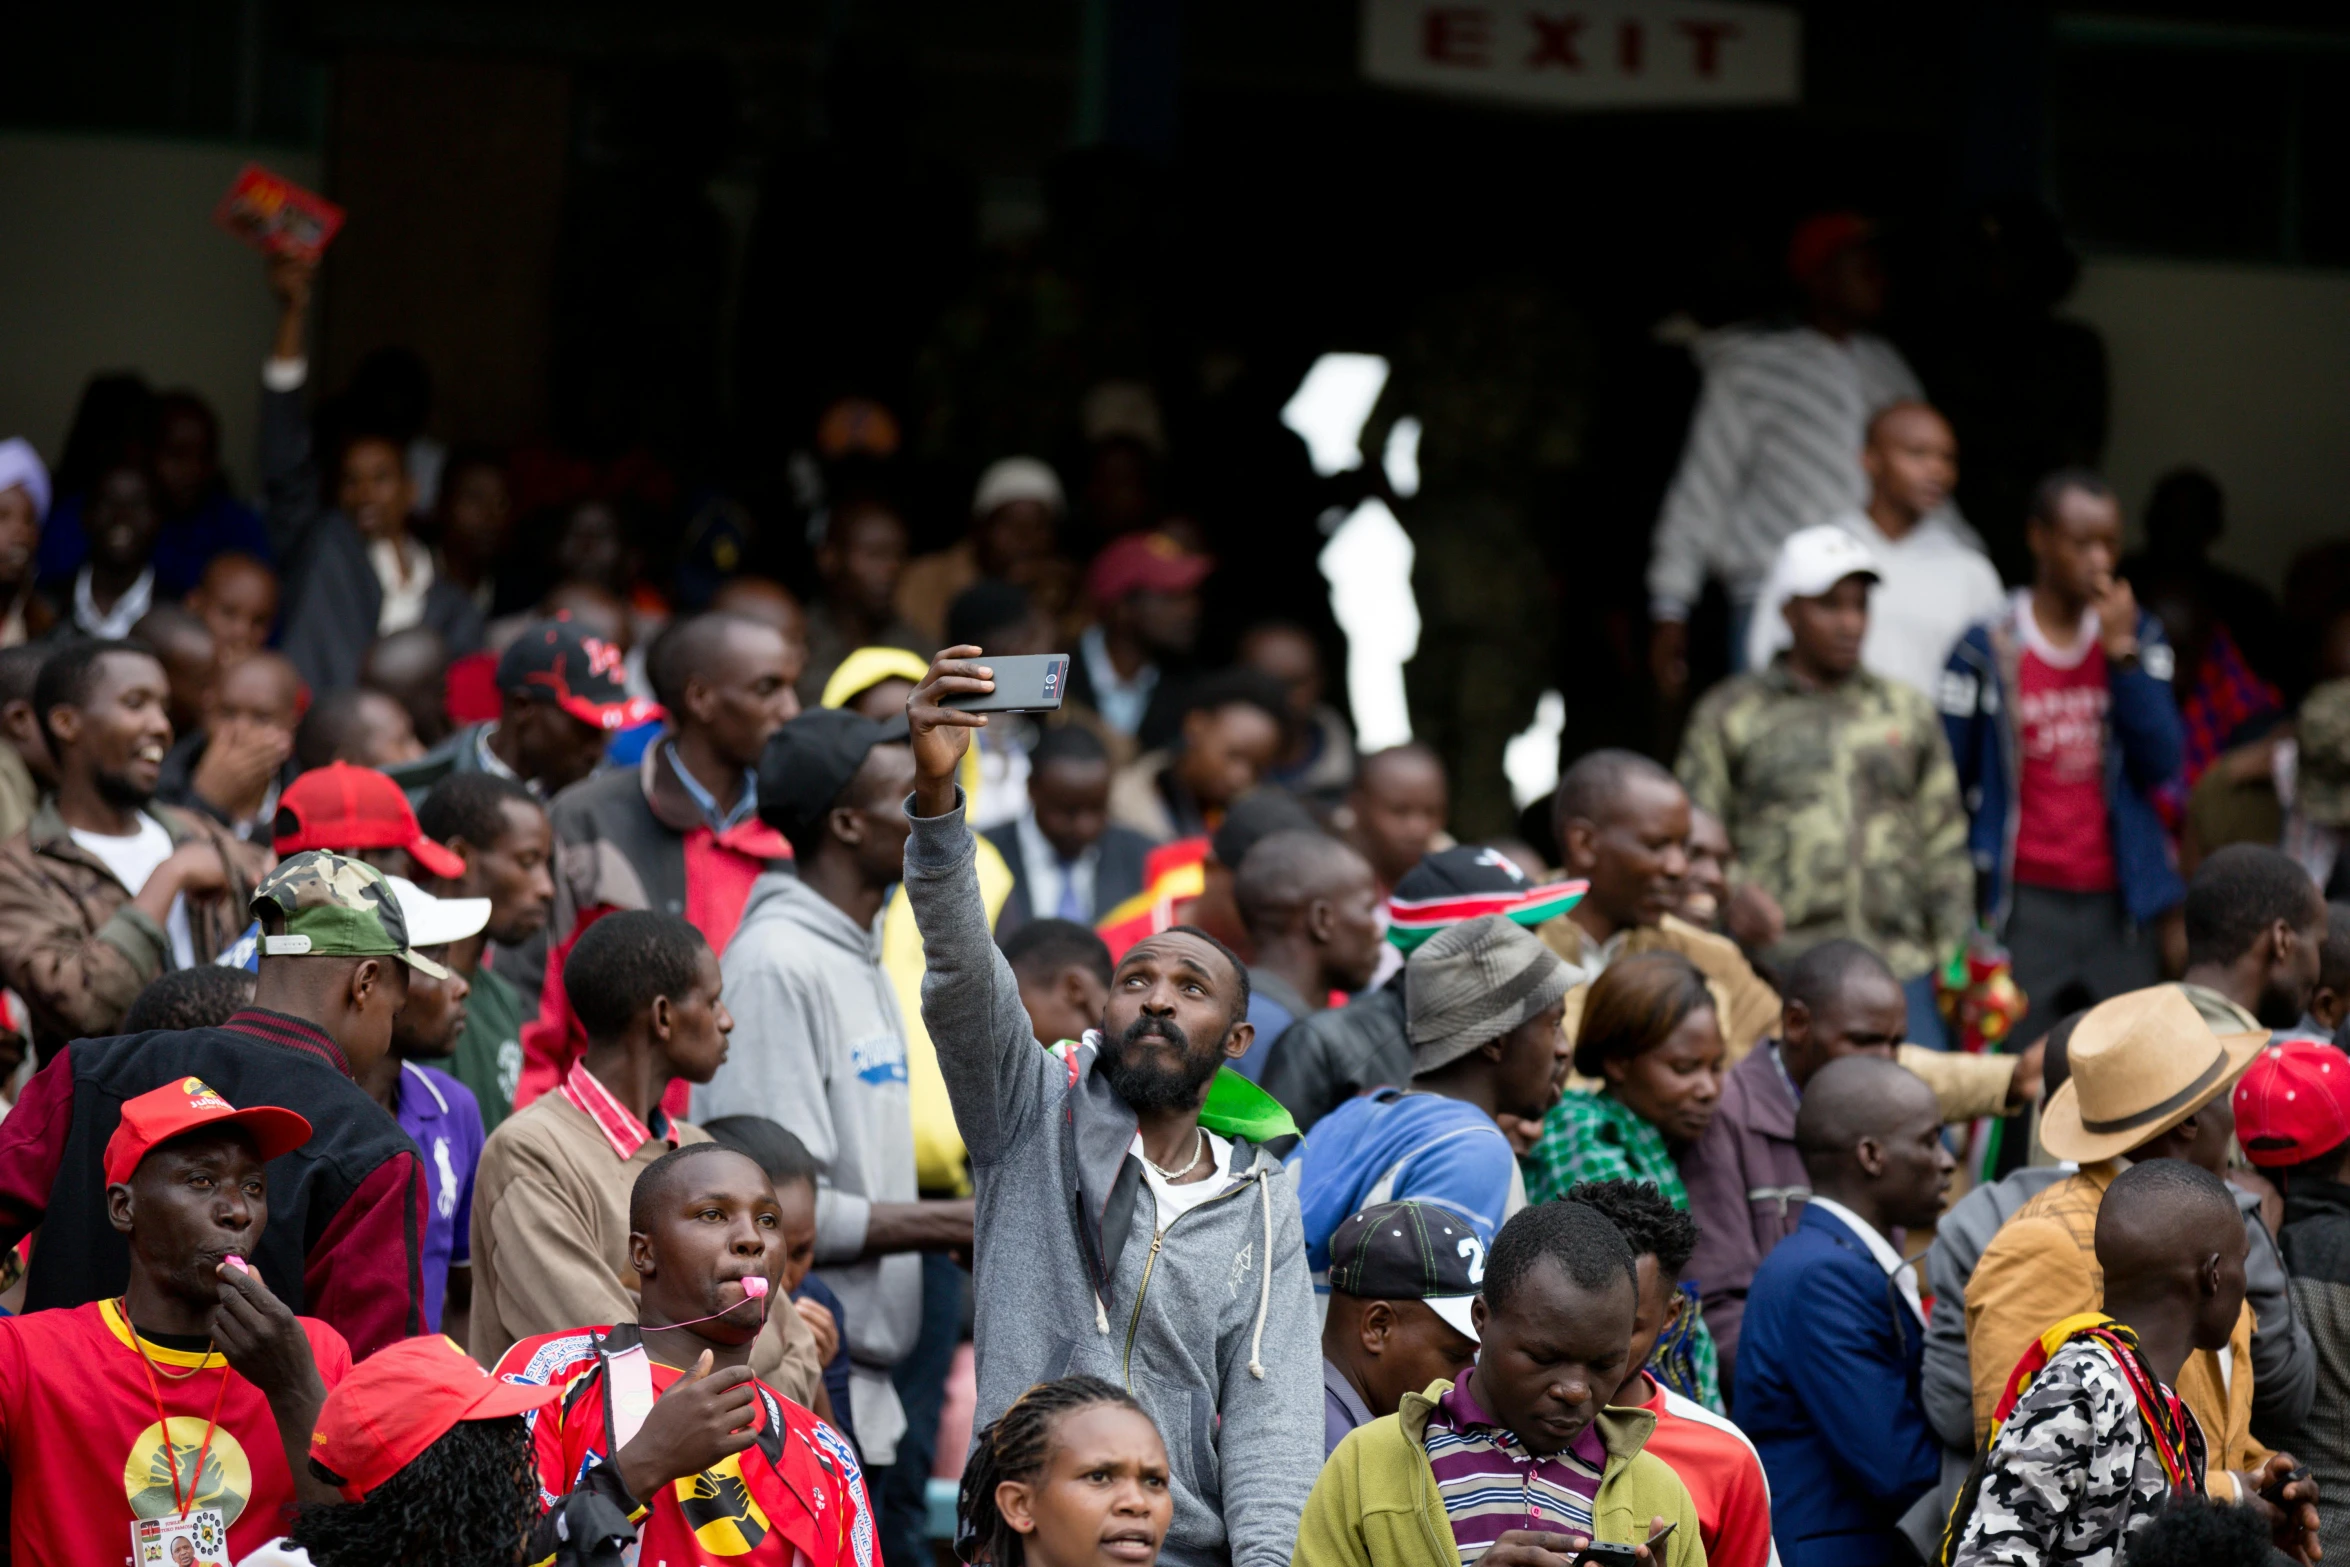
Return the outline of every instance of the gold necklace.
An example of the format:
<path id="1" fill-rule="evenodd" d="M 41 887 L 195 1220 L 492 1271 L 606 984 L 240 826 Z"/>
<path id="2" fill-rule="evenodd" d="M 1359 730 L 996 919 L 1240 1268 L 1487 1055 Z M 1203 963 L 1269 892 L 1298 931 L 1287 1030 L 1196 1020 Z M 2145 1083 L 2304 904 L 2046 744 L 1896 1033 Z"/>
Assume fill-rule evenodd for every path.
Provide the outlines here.
<path id="1" fill-rule="evenodd" d="M 129 1330 L 135 1348 L 152 1373 L 165 1379 L 177 1382 L 189 1380 L 206 1369 L 215 1351 L 216 1340 L 210 1338 L 203 1358 L 195 1367 L 183 1372 L 175 1372 L 158 1367 L 148 1353 L 145 1342 L 127 1311 L 127 1296 L 118 1298 L 117 1305 L 125 1325 Z"/>

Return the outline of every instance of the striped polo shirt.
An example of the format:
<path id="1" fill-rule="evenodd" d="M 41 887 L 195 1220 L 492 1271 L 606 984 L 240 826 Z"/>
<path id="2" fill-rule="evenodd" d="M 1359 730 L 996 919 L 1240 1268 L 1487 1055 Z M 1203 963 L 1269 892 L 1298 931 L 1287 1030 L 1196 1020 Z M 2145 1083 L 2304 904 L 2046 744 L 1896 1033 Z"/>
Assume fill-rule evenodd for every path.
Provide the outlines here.
<path id="1" fill-rule="evenodd" d="M 1530 1454 L 1512 1432 L 1498 1425 L 1469 1391 L 1474 1367 L 1464 1369 L 1430 1416 L 1425 1435 L 1426 1451 L 1464 1567 L 1478 1561 L 1503 1532 L 1517 1528 L 1590 1535 L 1606 1454 L 1595 1424 L 1587 1427 L 1565 1450 L 1539 1459 Z"/>

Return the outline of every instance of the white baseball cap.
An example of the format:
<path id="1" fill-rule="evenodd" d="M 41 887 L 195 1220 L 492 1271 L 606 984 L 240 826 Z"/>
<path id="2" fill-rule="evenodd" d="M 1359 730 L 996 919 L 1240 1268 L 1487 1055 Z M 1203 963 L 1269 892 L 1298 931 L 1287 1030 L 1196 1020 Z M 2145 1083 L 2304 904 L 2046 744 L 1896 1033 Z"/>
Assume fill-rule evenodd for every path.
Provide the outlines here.
<path id="1" fill-rule="evenodd" d="M 1783 542 L 1770 585 L 1788 599 L 1824 595 L 1849 576 L 1861 575 L 1876 583 L 1882 577 L 1875 556 L 1866 543 L 1839 526 L 1821 525 L 1798 530 Z"/>
<path id="2" fill-rule="evenodd" d="M 1022 501 L 1038 502 L 1057 516 L 1065 510 L 1065 495 L 1058 476 L 1047 463 L 1032 457 L 1018 456 L 997 460 L 982 473 L 974 494 L 972 513 L 975 518 L 984 518 L 1001 506 Z"/>
<path id="3" fill-rule="evenodd" d="M 486 927 L 493 901 L 487 898 L 443 898 L 426 892 L 404 877 L 386 876 L 396 896 L 407 928 L 409 945 L 414 948 L 433 948 L 476 935 Z"/>

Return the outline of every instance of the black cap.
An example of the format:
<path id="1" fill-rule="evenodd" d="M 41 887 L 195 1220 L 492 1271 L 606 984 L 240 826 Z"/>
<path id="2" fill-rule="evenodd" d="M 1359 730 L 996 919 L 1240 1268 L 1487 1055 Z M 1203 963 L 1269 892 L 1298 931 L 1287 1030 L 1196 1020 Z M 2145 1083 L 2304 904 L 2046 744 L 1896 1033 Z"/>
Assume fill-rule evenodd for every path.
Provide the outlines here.
<path id="1" fill-rule="evenodd" d="M 627 695 L 624 654 L 617 646 L 591 634 L 566 616 L 529 624 L 503 654 L 497 668 L 497 683 L 501 692 L 552 702 L 582 723 L 608 732 L 628 728 L 663 716 L 658 704 Z"/>
<path id="2" fill-rule="evenodd" d="M 1519 893 L 1533 885 L 1521 868 L 1499 851 L 1472 845 L 1463 845 L 1427 853 L 1399 879 L 1392 892 L 1396 898 L 1411 901 L 1492 893 Z"/>
<path id="3" fill-rule="evenodd" d="M 878 722 L 844 709 L 818 709 L 805 712 L 785 725 L 765 744 L 757 771 L 758 811 L 760 819 L 796 844 L 811 833 L 853 779 L 874 745 L 907 742 L 910 730 L 904 716 Z"/>
<path id="4" fill-rule="evenodd" d="M 1477 1339 L 1469 1306 L 1481 1288 L 1486 1246 L 1463 1216 L 1444 1208 L 1414 1201 L 1398 1201 L 1365 1208 L 1344 1220 L 1329 1241 L 1329 1284 L 1332 1291 L 1364 1299 L 1421 1299 L 1466 1337 Z"/>

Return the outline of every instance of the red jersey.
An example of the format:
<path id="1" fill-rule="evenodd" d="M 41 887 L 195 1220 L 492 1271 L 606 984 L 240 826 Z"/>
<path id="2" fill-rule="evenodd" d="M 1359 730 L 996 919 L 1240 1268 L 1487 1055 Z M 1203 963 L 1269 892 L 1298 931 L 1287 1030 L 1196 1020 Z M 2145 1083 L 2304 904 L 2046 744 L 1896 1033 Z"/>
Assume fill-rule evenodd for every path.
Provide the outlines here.
<path id="1" fill-rule="evenodd" d="M 0 1319 L 0 1451 L 13 1483 L 9 1530 L 11 1567 L 100 1567 L 129 1562 L 132 1523 L 181 1511 L 173 1492 L 194 1477 L 193 1507 L 218 1508 L 228 1525 L 229 1559 L 240 1560 L 282 1533 L 294 1491 L 274 1415 L 261 1391 L 225 1364 L 225 1358 L 145 1343 L 156 1372 L 154 1387 L 116 1300 Z M 347 1343 L 335 1329 L 314 1319 L 300 1318 L 324 1385 L 334 1388 L 353 1364 Z M 199 1473 L 196 1468 L 216 1402 L 220 1413 Z"/>
<path id="2" fill-rule="evenodd" d="M 636 1520 L 641 1567 L 699 1567 L 711 1557 L 739 1560 L 749 1567 L 876 1567 L 879 1558 L 875 1520 L 854 1449 L 831 1425 L 759 1381 L 760 1432 L 754 1445 L 713 1468 L 665 1486 Z M 515 1343 L 494 1372 L 509 1382 L 565 1387 L 563 1397 L 522 1417 L 531 1425 L 544 1505 L 551 1509 L 609 1457 L 615 1415 L 607 1392 L 618 1379 L 624 1403 L 641 1400 L 637 1418 L 685 1372 L 644 1358 L 635 1324 L 544 1333 Z M 625 1380 L 640 1375 L 646 1383 L 632 1394 Z"/>
<path id="3" fill-rule="evenodd" d="M 2073 892 L 2110 892 L 2118 885 L 2108 814 L 2105 771 L 2106 722 L 2110 699 L 2105 656 L 2092 624 L 2083 624 L 2083 647 L 2077 654 L 2052 647 L 2038 633 L 2027 605 L 2018 618 L 2024 644 L 2019 656 L 2016 724 L 2020 751 L 2015 879 L 2019 884 Z"/>
<path id="4" fill-rule="evenodd" d="M 1734 1423 L 1661 1386 L 1652 1377 L 1645 1379 L 1652 1396 L 1644 1403 L 1628 1405 L 1655 1413 L 1658 1423 L 1643 1450 L 1663 1460 L 1681 1479 L 1695 1506 L 1708 1567 L 1776 1567 L 1768 1486 L 1756 1450 Z"/>

